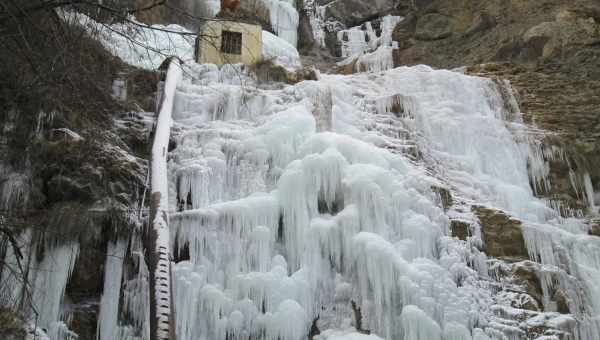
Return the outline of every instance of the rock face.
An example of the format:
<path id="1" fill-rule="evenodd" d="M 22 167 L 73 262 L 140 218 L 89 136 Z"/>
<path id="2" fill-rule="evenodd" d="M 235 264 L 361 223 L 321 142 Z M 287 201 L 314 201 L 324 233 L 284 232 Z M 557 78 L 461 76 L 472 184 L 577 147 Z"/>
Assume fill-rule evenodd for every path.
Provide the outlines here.
<path id="1" fill-rule="evenodd" d="M 527 260 L 529 258 L 522 233 L 521 222 L 509 216 L 501 211 L 480 206 L 473 206 L 472 210 L 479 219 L 485 246 L 485 252 L 490 256 L 511 261 Z"/>
<path id="2" fill-rule="evenodd" d="M 497 60 L 512 60 L 522 62 L 533 62 L 543 55 L 550 57 L 565 57 L 560 53 L 570 46 L 592 46 L 598 42 L 598 14 L 600 5 L 596 2 L 587 0 L 576 0 L 567 5 L 562 1 L 553 0 L 529 1 L 516 0 L 506 1 L 489 1 L 463 0 L 459 1 L 443 0 L 434 0 L 423 4 L 404 16 L 416 25 L 409 30 L 406 23 L 399 25 L 394 33 L 394 40 L 401 42 L 403 46 L 411 46 L 415 50 L 409 51 L 401 47 L 400 54 L 405 56 L 403 64 L 423 63 L 435 66 L 448 68 Z M 428 41 L 416 44 L 410 43 L 420 40 Z"/>
<path id="3" fill-rule="evenodd" d="M 344 24 L 348 27 L 356 26 L 368 20 L 382 16 L 393 11 L 396 7 L 396 0 L 373 0 L 369 1 L 359 0 L 335 0 L 330 2 L 326 8 L 326 18 L 332 18 Z"/>
<path id="4" fill-rule="evenodd" d="M 524 46 L 530 46 L 536 52 L 541 52 L 541 58 L 548 59 L 560 56 L 563 51 L 571 47 L 580 46 L 593 45 L 600 42 L 600 27 L 592 16 L 587 16 L 583 13 L 579 13 L 574 10 L 561 10 L 556 15 L 555 20 L 541 23 L 529 29 L 523 36 L 523 40 Z"/>
<path id="5" fill-rule="evenodd" d="M 80 260 L 76 261 L 69 285 L 65 292 L 64 305 L 74 312 L 69 326 L 84 339 L 95 338 L 97 305 L 103 285 L 103 266 L 106 255 L 104 245 L 107 240 L 133 234 L 136 217 L 131 208 L 140 200 L 146 176 L 146 151 L 151 125 L 142 110 L 152 110 L 157 75 L 151 72 L 133 69 L 113 56 L 96 40 L 56 18 L 56 13 L 52 10 L 40 12 L 35 18 L 39 30 L 24 33 L 23 39 L 34 41 L 32 55 L 43 55 L 43 58 L 25 59 L 19 44 L 6 48 L 0 57 L 5 67 L 0 70 L 1 78 L 12 86 L 2 86 L 5 98 L 17 98 L 11 91 L 22 94 L 20 101 L 3 102 L 3 107 L 14 114 L 0 115 L 0 191 L 15 185 L 19 185 L 19 194 L 3 197 L 0 216 L 4 239 L 6 229 L 16 236 L 30 228 L 32 240 L 23 243 L 22 253 L 26 253 L 25 248 L 36 247 L 36 261 L 42 261 L 52 248 L 67 242 L 77 242 L 82 250 Z M 112 98 L 112 83 L 115 78 L 128 79 L 128 99 L 123 101 Z M 3 331 L 4 321 L 0 312 L 0 339 L 11 339 Z M 33 258 L 26 266 L 38 267 Z M 44 74 L 43 82 L 31 79 L 39 79 L 40 72 Z M 12 203 L 8 209 L 2 205 L 6 202 Z M 50 37 L 61 36 L 60 42 Z M 21 307 L 28 309 L 26 301 Z M 26 315 L 29 311 L 21 310 Z"/>
<path id="6" fill-rule="evenodd" d="M 577 187 L 582 185 L 584 173 L 588 172 L 594 189 L 600 188 L 600 83 L 600 2 L 591 0 L 576 0 L 567 2 L 558 0 L 525 1 L 521 0 L 496 1 L 456 0 L 434 0 L 419 2 L 408 9 L 404 20 L 396 26 L 392 36 L 400 48 L 393 53 L 395 66 L 424 64 L 442 68 L 468 67 L 469 73 L 510 80 L 511 84 L 517 91 L 525 122 L 556 134 L 543 142 L 549 149 L 553 148 L 566 157 L 555 155 L 546 159 L 550 166 L 551 191 L 539 190 L 538 195 L 558 202 L 569 210 L 587 210 L 587 202 L 577 193 L 581 188 L 573 187 L 568 178 L 571 171 L 575 173 Z"/>
<path id="7" fill-rule="evenodd" d="M 452 32 L 453 26 L 452 20 L 450 17 L 437 13 L 430 13 L 425 15 L 418 19 L 415 29 L 415 38 L 421 40 L 437 40 L 446 38 L 453 34 L 453 30 Z"/>
<path id="8" fill-rule="evenodd" d="M 305 54 L 312 49 L 315 45 L 315 39 L 314 39 L 312 27 L 310 22 L 310 18 L 307 12 L 304 8 L 304 0 L 296 0 L 296 7 L 299 13 L 298 36 L 298 42 L 297 46 L 298 50 L 301 54 Z"/>

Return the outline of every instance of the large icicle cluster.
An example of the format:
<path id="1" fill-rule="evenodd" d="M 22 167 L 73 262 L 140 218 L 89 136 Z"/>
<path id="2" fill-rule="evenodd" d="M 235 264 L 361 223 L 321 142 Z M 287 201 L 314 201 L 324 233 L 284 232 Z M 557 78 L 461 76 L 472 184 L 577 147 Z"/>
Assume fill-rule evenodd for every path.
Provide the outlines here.
<path id="1" fill-rule="evenodd" d="M 379 35 L 374 28 L 372 22 L 368 21 L 362 25 L 343 30 L 337 31 L 337 38 L 341 45 L 341 52 L 343 57 L 357 56 L 376 49 L 379 47 L 396 47 L 396 43 L 392 39 L 392 33 L 397 23 L 401 21 L 403 17 L 387 15 L 381 18 L 379 24 Z"/>
<path id="2" fill-rule="evenodd" d="M 17 257 L 12 252 L 12 248 L 8 246 L 0 278 L 2 280 L 4 289 L 10 289 L 2 292 L 2 303 L 11 305 L 22 301 L 29 318 L 38 328 L 46 330 L 51 340 L 65 340 L 74 338 L 75 334 L 70 331 L 65 324 L 67 316 L 64 312 L 63 298 L 67 284 L 79 253 L 79 243 L 70 241 L 59 244 L 48 242 L 37 244 L 32 238 L 32 230 L 21 235 L 17 243 L 32 245 L 28 248 L 22 248 L 21 265 L 27 275 L 26 282 L 20 275 L 21 271 L 16 262 Z"/>
<path id="3" fill-rule="evenodd" d="M 341 46 L 341 51 L 342 57 L 348 58 L 342 64 L 356 59 L 356 72 L 379 72 L 393 68 L 393 50 L 397 48 L 397 43 L 392 40 L 392 33 L 397 23 L 404 19 L 401 17 L 388 15 L 381 18 L 379 22 L 379 35 L 373 28 L 372 22 L 367 22 L 360 26 L 338 31 L 337 36 Z"/>
<path id="4" fill-rule="evenodd" d="M 558 214 L 535 197 L 529 179 L 544 181 L 547 171 L 539 147 L 529 139 L 512 101 L 507 103 L 497 82 L 421 66 L 389 70 L 375 76 L 366 73 L 349 76 L 331 76 L 274 90 L 259 90 L 241 67 L 201 65 L 194 69 L 195 75 L 179 85 L 174 113 L 177 147 L 170 153 L 171 201 L 172 237 L 178 262 L 173 269 L 177 335 L 182 339 L 305 339 L 315 318 L 322 332 L 321 339 L 370 338 L 351 331 L 356 326 L 352 302 L 362 309 L 362 328 L 388 339 L 500 339 L 504 336 L 519 338 L 523 330 L 497 321 L 494 293 L 486 283 L 487 268 L 478 231 L 467 243 L 448 237 L 449 221 L 431 187 L 442 180 L 455 187 L 461 198 L 502 208 L 525 221 L 524 236 L 532 258 L 548 266 L 559 266 L 552 247 L 569 247 L 572 271 L 559 285 L 587 282 L 581 299 L 572 300 L 577 326 L 569 330 L 578 339 L 592 339 L 598 330 L 596 302 L 599 293 L 592 282 L 597 279 L 600 248 L 583 233 L 584 229 L 577 220 L 558 219 Z M 316 93 L 330 93 L 332 100 L 332 131 L 317 132 L 314 100 Z M 423 156 L 416 164 L 407 152 L 417 147 Z M 549 291 L 556 283 L 546 279 L 544 289 Z"/>
<path id="5" fill-rule="evenodd" d="M 298 13 L 295 7 L 295 0 L 262 0 L 269 10 L 270 20 L 271 27 L 278 36 L 288 42 L 293 46 L 296 47 L 298 38 L 297 33 L 298 29 L 299 17 Z"/>
<path id="6" fill-rule="evenodd" d="M 351 315 L 351 300 L 362 306 L 366 324 L 377 333 L 391 339 L 413 334 L 456 334 L 485 324 L 484 316 L 489 293 L 478 288 L 477 273 L 468 267 L 466 259 L 456 255 L 448 234 L 448 221 L 429 186 L 436 181 L 401 155 L 379 148 L 377 142 L 387 137 L 363 131 L 371 116 L 395 105 L 382 96 L 386 87 L 402 93 L 403 78 L 422 77 L 426 84 L 448 81 L 443 90 L 461 85 L 462 90 L 474 91 L 489 86 L 484 81 L 452 73 L 436 72 L 425 68 L 394 70 L 375 83 L 364 78 L 325 77 L 321 82 L 308 82 L 276 91 L 260 91 L 246 81 L 245 86 L 235 85 L 236 80 L 221 82 L 227 69 L 219 71 L 205 66 L 198 69 L 198 79 L 187 81 L 179 87 L 175 116 L 183 123 L 176 148 L 171 154 L 172 189 L 179 199 L 170 201 L 174 209 L 189 209 L 172 215 L 172 239 L 179 249 L 177 256 L 184 260 L 175 266 L 175 299 L 178 335 L 185 339 L 251 338 L 280 339 L 299 339 L 306 336 L 312 320 L 322 314 L 321 327 L 340 328 Z M 331 88 L 333 99 L 334 132 L 317 133 L 309 95 L 324 86 Z M 414 89 L 406 88 L 404 107 L 419 111 L 421 103 Z M 472 109 L 491 113 L 489 120 L 496 120 L 484 90 L 479 90 L 480 106 Z M 455 105 L 470 105 L 470 96 L 459 96 L 468 102 Z M 242 83 L 245 79 L 241 71 L 237 76 Z M 396 322 L 402 316 L 407 323 Z M 385 81 L 395 82 L 391 88 Z"/>

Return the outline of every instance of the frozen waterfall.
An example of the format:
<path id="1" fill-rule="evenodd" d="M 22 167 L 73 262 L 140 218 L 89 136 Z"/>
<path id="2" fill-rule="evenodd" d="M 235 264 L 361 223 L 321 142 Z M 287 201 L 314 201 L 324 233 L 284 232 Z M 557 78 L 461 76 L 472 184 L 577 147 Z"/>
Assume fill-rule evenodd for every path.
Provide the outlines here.
<path id="1" fill-rule="evenodd" d="M 593 339 L 598 332 L 600 294 L 592 283 L 600 280 L 600 242 L 584 234 L 535 197 L 529 181 L 544 181 L 546 170 L 541 154 L 520 120 L 515 102 L 502 96 L 505 84 L 449 71 L 438 71 L 422 66 L 346 76 L 324 75 L 319 80 L 263 91 L 241 68 L 197 65 L 193 77 L 185 79 L 178 88 L 174 112 L 176 148 L 171 151 L 169 164 L 171 200 L 172 238 L 178 263 L 174 267 L 174 298 L 178 339 L 304 339 L 316 323 L 322 334 L 314 339 L 479 339 L 518 339 L 522 331 L 513 326 L 498 323 L 495 316 L 496 297 L 487 282 L 486 256 L 477 248 L 482 241 L 476 234 L 468 243 L 449 237 L 449 219 L 432 187 L 449 186 L 465 202 L 477 202 L 508 211 L 524 221 L 524 234 L 531 256 L 547 266 L 558 266 L 552 259 L 553 247 L 567 247 L 574 275 L 586 284 L 584 298 L 572 308 L 579 325 L 570 331 L 579 339 Z M 314 93 L 331 93 L 330 131 L 316 131 Z M 369 336 L 357 333 L 351 301 L 362 309 L 362 327 L 374 333 Z M 420 149 L 421 157 L 410 157 L 413 149 Z"/>

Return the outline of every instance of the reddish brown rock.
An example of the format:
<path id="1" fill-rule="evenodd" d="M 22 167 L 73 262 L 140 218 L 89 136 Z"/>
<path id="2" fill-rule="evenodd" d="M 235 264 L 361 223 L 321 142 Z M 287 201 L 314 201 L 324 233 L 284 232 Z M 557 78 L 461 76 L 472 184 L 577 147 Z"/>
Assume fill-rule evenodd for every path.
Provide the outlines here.
<path id="1" fill-rule="evenodd" d="M 472 210 L 478 218 L 480 222 L 485 246 L 485 252 L 490 256 L 500 258 L 511 261 L 519 261 L 529 259 L 522 233 L 521 222 L 509 216 L 502 211 L 480 206 L 473 206 Z"/>

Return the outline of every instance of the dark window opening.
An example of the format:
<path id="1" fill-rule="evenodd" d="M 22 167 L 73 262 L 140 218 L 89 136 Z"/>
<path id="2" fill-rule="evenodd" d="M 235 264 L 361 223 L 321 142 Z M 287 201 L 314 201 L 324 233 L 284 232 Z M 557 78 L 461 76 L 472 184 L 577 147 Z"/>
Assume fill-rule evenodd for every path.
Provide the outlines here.
<path id="1" fill-rule="evenodd" d="M 242 33 L 236 32 L 226 31 L 222 31 L 221 52 L 231 54 L 236 54 L 241 55 L 242 45 Z"/>

